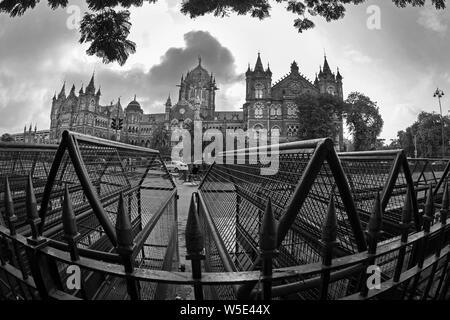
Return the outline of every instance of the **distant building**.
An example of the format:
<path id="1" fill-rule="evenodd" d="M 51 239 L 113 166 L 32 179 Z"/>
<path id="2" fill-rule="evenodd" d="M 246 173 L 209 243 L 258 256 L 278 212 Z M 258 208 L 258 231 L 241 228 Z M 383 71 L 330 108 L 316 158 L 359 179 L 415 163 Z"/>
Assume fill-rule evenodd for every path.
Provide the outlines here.
<path id="1" fill-rule="evenodd" d="M 47 144 L 51 143 L 50 134 L 50 130 L 37 130 L 37 126 L 35 126 L 33 130 L 31 125 L 30 123 L 29 129 L 25 125 L 23 133 L 19 133 L 11 135 L 14 140 L 14 142 L 26 143 L 39 144 Z"/>
<path id="2" fill-rule="evenodd" d="M 310 81 L 299 72 L 299 67 L 295 61 L 291 64 L 290 73 L 272 85 L 272 73 L 269 67 L 264 69 L 259 53 L 253 70 L 249 67 L 246 73 L 246 101 L 240 111 L 216 111 L 215 97 L 218 89 L 214 75 L 205 69 L 200 58 L 196 67 L 181 77 L 177 101 L 173 106 L 170 95 L 162 108 L 163 113 L 145 114 L 136 97 L 123 109 L 119 98 L 116 104 L 100 105 L 101 90 L 95 88 L 94 74 L 85 90 L 81 87 L 77 96 L 75 85 L 72 86 L 67 97 L 65 83 L 59 94 L 53 97 L 51 112 L 50 141 L 57 142 L 65 129 L 108 139 L 116 139 L 116 131 L 110 127 L 114 118 L 123 118 L 123 129 L 117 132 L 118 140 L 135 145 L 149 146 L 153 130 L 160 125 L 168 129 L 176 127 L 201 119 L 204 130 L 212 128 L 224 131 L 228 129 L 258 129 L 279 130 L 281 142 L 299 140 L 299 116 L 295 102 L 296 98 L 304 93 L 317 94 L 332 94 L 343 100 L 342 76 L 339 71 L 335 74 L 331 71 L 326 57 L 314 82 Z M 339 132 L 335 138 L 336 148 L 343 149 L 343 119 L 335 119 Z"/>

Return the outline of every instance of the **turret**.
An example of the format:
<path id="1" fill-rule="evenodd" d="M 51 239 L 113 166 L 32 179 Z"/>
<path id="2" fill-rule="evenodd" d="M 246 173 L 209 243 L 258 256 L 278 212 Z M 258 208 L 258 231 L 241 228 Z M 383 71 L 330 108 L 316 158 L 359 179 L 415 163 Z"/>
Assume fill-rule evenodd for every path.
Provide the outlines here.
<path id="1" fill-rule="evenodd" d="M 266 70 L 264 70 L 262 62 L 260 52 L 258 55 L 254 70 L 252 71 L 249 67 L 246 73 L 246 81 L 247 85 L 246 94 L 246 99 L 247 101 L 255 99 L 263 99 L 267 98 L 270 94 L 271 85 L 272 79 L 272 74 L 269 63 Z"/>
<path id="2" fill-rule="evenodd" d="M 255 72 L 260 72 L 264 73 L 264 69 L 262 63 L 260 55 L 260 53 L 258 53 L 258 56 L 257 61 L 255 65 L 254 72 L 257 73 Z"/>
<path id="3" fill-rule="evenodd" d="M 68 98 L 76 98 L 75 91 L 75 86 L 73 85 L 69 94 Z"/>
<path id="4" fill-rule="evenodd" d="M 337 72 L 336 79 L 337 81 L 342 82 L 343 77 L 342 77 L 340 73 L 339 68 L 337 68 Z"/>
<path id="5" fill-rule="evenodd" d="M 169 95 L 165 104 L 165 121 L 169 121 L 170 117 L 170 112 L 172 105 L 170 94 Z"/>
<path id="6" fill-rule="evenodd" d="M 297 61 L 293 61 L 291 65 L 291 74 L 298 74 L 299 72 L 299 68 L 297 63 L 295 62 Z"/>
<path id="7" fill-rule="evenodd" d="M 323 71 L 324 75 L 333 75 L 329 66 L 326 55 L 324 58 L 324 62 Z"/>
<path id="8" fill-rule="evenodd" d="M 88 85 L 86 88 L 86 94 L 96 95 L 95 94 L 95 86 L 94 82 L 95 72 L 94 72 Z"/>
<path id="9" fill-rule="evenodd" d="M 62 99 L 66 99 L 65 86 L 65 82 L 64 82 L 60 92 L 58 96 L 58 100 Z"/>
<path id="10" fill-rule="evenodd" d="M 270 76 L 272 76 L 272 74 L 269 63 L 267 65 L 266 74 Z"/>

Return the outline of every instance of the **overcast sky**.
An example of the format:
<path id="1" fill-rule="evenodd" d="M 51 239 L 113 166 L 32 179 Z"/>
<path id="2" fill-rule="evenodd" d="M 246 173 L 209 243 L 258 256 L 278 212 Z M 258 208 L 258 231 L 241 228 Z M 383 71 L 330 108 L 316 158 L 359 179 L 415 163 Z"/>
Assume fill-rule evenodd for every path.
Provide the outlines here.
<path id="1" fill-rule="evenodd" d="M 67 94 L 73 82 L 78 92 L 82 83 L 87 84 L 95 69 L 96 86 L 101 85 L 102 94 L 101 103 L 108 104 L 120 96 L 124 106 L 136 95 L 145 112 L 163 112 L 163 105 L 169 93 L 175 98 L 181 74 L 196 66 L 199 54 L 203 59 L 203 65 L 215 74 L 220 90 L 217 97 L 216 110 L 239 110 L 244 102 L 245 82 L 243 75 L 249 62 L 253 66 L 259 51 L 265 66 L 269 61 L 274 82 L 290 71 L 291 61 L 296 60 L 303 74 L 312 81 L 323 60 L 325 50 L 332 70 L 339 67 L 344 78 L 344 96 L 355 90 L 361 92 L 378 102 L 385 123 L 382 138 L 395 138 L 397 131 L 403 129 L 414 121 L 421 110 L 439 112 L 438 102 L 431 96 L 438 85 L 450 95 L 450 48 L 449 33 L 450 15 L 448 10 L 438 12 L 429 8 L 416 8 L 398 9 L 388 0 L 374 0 L 358 6 L 349 6 L 344 20 L 328 23 L 316 18 L 317 28 L 299 35 L 292 25 L 295 16 L 285 11 L 284 5 L 274 4 L 271 17 L 263 21 L 244 16 L 221 18 L 210 16 L 192 19 L 179 13 L 179 0 L 159 0 L 158 4 L 146 4 L 141 8 L 131 9 L 132 27 L 130 39 L 137 43 L 137 51 L 122 68 L 115 64 L 103 65 L 100 60 L 85 54 L 86 46 L 78 44 L 79 32 L 67 27 L 67 21 L 71 19 L 66 9 L 50 10 L 45 0 L 22 17 L 12 19 L 0 13 L 0 134 L 20 132 L 31 123 L 41 129 L 49 128 L 49 116 L 53 94 L 60 91 L 63 81 L 67 82 Z M 381 7 L 381 30 L 367 29 L 368 8 L 372 3 Z M 450 100 L 443 97 L 443 111 L 446 115 L 450 107 Z M 68 2 L 78 4 L 84 12 L 83 1 Z"/>

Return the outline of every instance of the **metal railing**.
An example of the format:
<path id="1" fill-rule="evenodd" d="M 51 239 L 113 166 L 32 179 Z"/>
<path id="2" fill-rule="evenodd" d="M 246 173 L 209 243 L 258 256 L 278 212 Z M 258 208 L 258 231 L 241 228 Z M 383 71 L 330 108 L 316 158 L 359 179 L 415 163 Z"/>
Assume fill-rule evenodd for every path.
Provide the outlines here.
<path id="1" fill-rule="evenodd" d="M 66 133 L 57 151 L 41 195 L 31 174 L 25 173 L 26 185 L 12 192 L 9 174 L 3 175 L 2 210 L 3 220 L 0 224 L 0 297 L 12 299 L 172 299 L 174 287 L 181 285 L 192 285 L 197 299 L 450 299 L 450 211 L 448 183 L 443 179 L 442 186 L 426 184 L 428 190 L 422 195 L 417 192 L 419 178 L 414 180 L 403 152 L 336 154 L 331 140 L 326 139 L 279 145 L 279 172 L 274 175 L 263 176 L 258 174 L 266 161 L 250 162 L 248 158 L 255 150 L 237 151 L 234 156 L 244 155 L 244 164 L 214 164 L 191 199 L 186 230 L 187 259 L 191 261 L 193 272 L 177 272 L 176 193 L 173 183 L 155 151 L 97 139 L 73 133 Z M 366 285 L 370 280 L 367 270 L 374 266 L 379 269 L 380 287 L 373 289 Z M 78 267 L 81 273 L 79 289 L 69 289 L 73 267 Z M 15 207 L 25 207 L 25 224 L 19 228 Z M 164 200 L 155 203 L 160 191 Z M 143 154 L 154 162 L 142 161 Z"/>
<path id="2" fill-rule="evenodd" d="M 136 267 L 152 270 L 172 270 L 178 267 L 176 187 L 157 151 L 118 143 L 65 131 L 59 147 L 39 148 L 23 146 L 20 150 L 11 152 L 10 145 L 0 149 L 0 164 L 7 166 L 8 157 L 21 159 L 16 163 L 23 163 L 25 159 L 37 159 L 33 165 L 28 165 L 25 170 L 17 166 L 3 171 L 2 200 L 5 205 L 2 211 L 3 225 L 8 227 L 10 235 L 28 236 L 27 243 L 34 245 L 36 250 L 45 247 L 70 252 L 70 261 L 52 261 L 53 266 L 47 271 L 45 263 L 33 272 L 35 250 L 25 247 L 10 251 L 11 239 L 4 239 L 4 258 L 13 252 L 16 258 L 7 260 L 20 271 L 25 278 L 35 275 L 40 276 L 44 271 L 51 279 L 43 279 L 37 287 L 41 295 L 54 289 L 87 299 L 142 297 L 148 298 L 163 297 L 167 292 L 167 286 L 151 284 L 140 288 L 137 282 L 133 285 L 123 279 L 111 277 L 85 269 L 81 270 L 85 285 L 83 290 L 70 290 L 65 283 L 68 278 L 66 268 L 83 256 L 113 263 L 122 263 L 129 274 Z M 45 176 L 41 176 L 41 170 L 35 169 L 39 165 L 45 168 Z M 33 251 L 32 258 L 24 253 L 29 249 Z M 48 160 L 42 165 L 42 159 Z"/>

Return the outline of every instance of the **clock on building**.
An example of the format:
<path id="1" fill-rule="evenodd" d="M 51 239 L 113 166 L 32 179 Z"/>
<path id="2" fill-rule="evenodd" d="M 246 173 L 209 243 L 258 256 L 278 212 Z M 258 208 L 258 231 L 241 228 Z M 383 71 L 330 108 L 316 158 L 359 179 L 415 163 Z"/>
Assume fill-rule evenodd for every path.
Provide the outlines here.
<path id="1" fill-rule="evenodd" d="M 182 107 L 179 111 L 179 113 L 183 115 L 185 113 L 185 109 L 183 108 Z"/>

